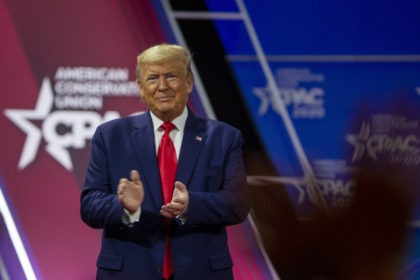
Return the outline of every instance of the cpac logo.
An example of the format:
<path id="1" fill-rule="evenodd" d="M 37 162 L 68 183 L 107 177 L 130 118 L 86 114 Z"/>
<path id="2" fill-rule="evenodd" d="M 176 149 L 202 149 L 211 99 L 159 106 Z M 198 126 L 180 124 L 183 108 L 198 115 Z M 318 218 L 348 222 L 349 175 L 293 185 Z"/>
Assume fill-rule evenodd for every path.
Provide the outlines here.
<path id="1" fill-rule="evenodd" d="M 328 195 L 330 194 L 335 196 L 336 195 L 340 195 L 350 197 L 354 195 L 353 190 L 354 186 L 354 182 L 352 181 L 345 181 L 341 179 L 336 180 L 326 179 L 318 179 L 317 181 L 321 188 L 322 188 L 324 195 Z"/>
<path id="2" fill-rule="evenodd" d="M 395 154 L 391 159 L 395 159 L 395 155 L 399 155 L 400 159 L 403 155 L 406 157 L 408 156 L 418 158 L 420 154 L 420 139 L 414 134 L 409 134 L 405 136 L 397 135 L 393 136 L 386 134 L 371 134 L 370 124 L 364 123 L 363 124 L 358 135 L 350 134 L 346 136 L 346 140 L 355 147 L 352 159 L 353 162 L 361 159 L 366 151 L 372 160 L 378 160 L 378 154 Z"/>
<path id="3" fill-rule="evenodd" d="M 103 122 L 120 117 L 119 113 L 115 111 L 106 112 L 103 117 L 98 113 L 91 111 L 57 111 L 51 112 L 54 101 L 54 95 L 49 78 L 44 78 L 36 105 L 34 110 L 20 109 L 5 109 L 5 115 L 27 135 L 18 165 L 18 169 L 23 169 L 33 162 L 37 154 L 43 136 L 47 144 L 45 150 L 65 168 L 70 171 L 74 169 L 68 149 L 70 148 L 81 149 L 85 147 L 86 143 L 92 136 L 97 126 Z M 41 130 L 31 121 L 42 121 Z"/>
<path id="4" fill-rule="evenodd" d="M 292 115 L 296 118 L 322 118 L 325 116 L 324 99 L 325 92 L 322 88 L 316 87 L 308 89 L 302 87 L 300 88 L 277 88 L 276 90 L 272 90 L 269 88 L 253 88 L 253 92 L 261 101 L 258 113 L 261 116 L 267 113 L 270 104 L 274 111 L 279 113 L 283 111 L 280 107 L 292 105 Z"/>

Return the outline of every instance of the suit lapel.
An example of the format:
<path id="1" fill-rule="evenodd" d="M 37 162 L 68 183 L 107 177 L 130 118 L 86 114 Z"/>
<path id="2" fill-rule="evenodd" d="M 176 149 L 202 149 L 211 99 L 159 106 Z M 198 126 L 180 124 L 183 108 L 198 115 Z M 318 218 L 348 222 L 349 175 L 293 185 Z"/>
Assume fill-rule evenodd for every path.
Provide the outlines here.
<path id="1" fill-rule="evenodd" d="M 150 193 L 157 208 L 160 208 L 163 200 L 160 184 L 160 178 L 155 150 L 155 144 L 153 126 L 150 115 L 150 111 L 142 115 L 138 116 L 133 119 L 133 128 L 131 135 L 135 152 L 142 170 L 140 175 L 146 192 Z"/>
<path id="2" fill-rule="evenodd" d="M 183 182 L 184 184 L 188 186 L 193 170 L 201 150 L 205 142 L 207 136 L 203 124 L 198 117 L 196 117 L 190 110 L 185 127 L 183 139 L 179 158 L 177 171 L 176 180 Z"/>

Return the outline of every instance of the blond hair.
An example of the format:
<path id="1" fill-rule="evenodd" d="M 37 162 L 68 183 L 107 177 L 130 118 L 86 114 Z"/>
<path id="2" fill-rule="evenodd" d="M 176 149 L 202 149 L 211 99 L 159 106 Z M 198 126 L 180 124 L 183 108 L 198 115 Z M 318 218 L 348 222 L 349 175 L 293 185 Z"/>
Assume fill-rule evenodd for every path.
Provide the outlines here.
<path id="1" fill-rule="evenodd" d="M 179 45 L 171 44 L 164 43 L 150 47 L 139 54 L 137 58 L 136 77 L 137 81 L 140 82 L 142 71 L 145 65 L 153 64 L 157 64 L 164 63 L 168 61 L 178 61 L 182 63 L 185 67 L 186 75 L 192 75 L 191 68 L 191 54 L 189 50 Z"/>

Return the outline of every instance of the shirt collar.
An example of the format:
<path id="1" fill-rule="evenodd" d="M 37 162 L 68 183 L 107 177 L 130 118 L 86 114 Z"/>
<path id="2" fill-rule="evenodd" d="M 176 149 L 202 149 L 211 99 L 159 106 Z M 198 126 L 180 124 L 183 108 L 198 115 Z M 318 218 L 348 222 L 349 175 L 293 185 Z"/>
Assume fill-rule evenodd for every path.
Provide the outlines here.
<path id="1" fill-rule="evenodd" d="M 177 131 L 178 130 L 184 131 L 185 125 L 188 115 L 188 111 L 187 106 L 185 106 L 183 112 L 178 117 L 173 120 L 172 119 L 172 123 L 176 126 Z M 157 131 L 164 122 L 161 120 L 155 115 L 154 115 L 152 111 L 150 111 L 151 116 L 154 129 L 154 131 Z"/>

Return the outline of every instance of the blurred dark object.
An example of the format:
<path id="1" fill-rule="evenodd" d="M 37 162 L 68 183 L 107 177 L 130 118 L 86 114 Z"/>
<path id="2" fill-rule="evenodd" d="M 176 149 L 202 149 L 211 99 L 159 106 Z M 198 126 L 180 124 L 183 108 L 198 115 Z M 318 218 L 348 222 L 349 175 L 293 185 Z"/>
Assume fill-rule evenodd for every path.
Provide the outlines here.
<path id="1" fill-rule="evenodd" d="M 354 280 L 373 279 L 396 279 L 400 268 L 401 255 L 407 232 L 407 225 L 415 197 L 413 181 L 415 168 L 404 168 L 390 164 L 376 164 L 361 164 L 354 178 L 355 182 L 355 194 L 351 205 L 333 213 L 316 212 L 310 219 L 300 219 L 294 210 L 284 189 L 281 185 L 272 185 L 251 187 L 251 197 L 253 205 L 253 214 L 261 236 L 262 242 L 272 263 L 282 280 L 297 279 L 350 279 Z"/>
<path id="2" fill-rule="evenodd" d="M 256 223 L 263 245 L 277 272 L 283 276 L 288 275 L 290 270 L 290 257 L 296 252 L 296 236 L 299 225 L 296 212 L 289 198 L 287 193 L 281 184 L 271 183 L 268 182 L 263 185 L 251 185 L 250 190 L 250 194 L 252 209 L 251 213 Z"/>

